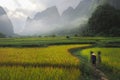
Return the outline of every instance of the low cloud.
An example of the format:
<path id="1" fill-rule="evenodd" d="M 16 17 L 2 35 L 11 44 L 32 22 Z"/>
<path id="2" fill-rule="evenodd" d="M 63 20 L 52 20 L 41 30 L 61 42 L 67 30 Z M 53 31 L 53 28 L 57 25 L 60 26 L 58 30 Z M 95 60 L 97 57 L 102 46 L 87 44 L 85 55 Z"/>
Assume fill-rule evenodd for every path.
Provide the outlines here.
<path id="1" fill-rule="evenodd" d="M 23 31 L 19 34 L 26 35 L 35 35 L 39 34 L 40 35 L 47 34 L 55 29 L 55 25 L 52 25 L 52 26 L 48 24 L 46 24 L 41 21 L 37 21 L 33 20 L 35 21 L 29 22 L 28 23 L 26 27 L 24 27 Z"/>
<path id="2" fill-rule="evenodd" d="M 32 17 L 38 12 L 40 12 L 44 10 L 49 7 L 53 6 L 57 6 L 58 10 L 59 10 L 60 14 L 66 9 L 70 6 L 74 7 L 74 8 L 78 5 L 81 0 L 7 0 L 3 1 L 5 0 L 0 0 L 0 5 L 1 5 L 6 8 L 7 13 L 12 22 L 14 26 L 14 29 L 15 33 L 21 33 L 21 32 L 23 29 L 25 25 L 27 17 L 29 16 Z M 35 29 L 36 30 L 40 30 L 38 29 L 42 30 L 39 32 L 47 30 L 45 28 L 45 27 L 48 28 L 49 28 L 49 25 L 39 23 L 39 25 L 37 24 L 38 26 L 42 26 L 40 27 L 31 27 L 31 30 Z M 57 26 L 58 29 L 59 25 L 58 25 L 54 25 Z M 53 28 L 51 29 L 57 29 L 55 28 L 57 27 Z"/>
<path id="3" fill-rule="evenodd" d="M 24 27 L 22 32 L 18 34 L 27 35 L 47 35 L 52 34 L 52 33 L 61 31 L 66 30 L 64 31 L 69 30 L 71 30 L 75 28 L 78 29 L 76 28 L 80 28 L 80 26 L 82 26 L 87 23 L 88 19 L 87 17 L 85 18 L 86 17 L 81 17 L 81 18 L 74 20 L 75 21 L 64 23 L 66 24 L 59 22 L 61 23 L 53 24 L 47 24 L 43 22 L 45 21 L 39 20 L 35 20 L 29 21 L 27 22 L 25 27 Z"/>
<path id="4" fill-rule="evenodd" d="M 27 15 L 22 12 L 14 11 L 8 11 L 8 13 L 7 13 L 11 20 L 13 24 L 15 33 L 17 33 L 21 32 L 22 29 L 25 24 L 25 23 L 27 16 Z"/>

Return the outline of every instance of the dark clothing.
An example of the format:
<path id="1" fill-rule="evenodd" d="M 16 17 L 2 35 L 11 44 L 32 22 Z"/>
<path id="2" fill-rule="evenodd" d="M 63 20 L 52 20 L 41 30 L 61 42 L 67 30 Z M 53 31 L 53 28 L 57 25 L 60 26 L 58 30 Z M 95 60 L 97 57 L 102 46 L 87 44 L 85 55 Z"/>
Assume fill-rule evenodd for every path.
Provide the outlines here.
<path id="1" fill-rule="evenodd" d="M 94 55 L 92 55 L 92 64 L 96 64 L 96 56 Z"/>

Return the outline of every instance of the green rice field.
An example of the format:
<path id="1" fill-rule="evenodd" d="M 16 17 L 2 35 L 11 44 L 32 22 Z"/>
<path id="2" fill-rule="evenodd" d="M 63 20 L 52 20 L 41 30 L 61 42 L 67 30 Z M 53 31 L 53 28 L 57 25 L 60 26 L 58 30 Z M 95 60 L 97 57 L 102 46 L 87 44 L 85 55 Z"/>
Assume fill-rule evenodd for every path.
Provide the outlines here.
<path id="1" fill-rule="evenodd" d="M 96 66 L 108 76 L 109 80 L 118 80 L 120 79 L 119 74 L 120 76 L 120 54 L 120 50 L 119 46 L 120 42 L 120 38 L 115 37 L 115 38 L 94 37 L 68 37 L 70 38 L 62 37 L 37 37 L 33 38 L 27 37 L 29 38 L 0 38 L 0 80 L 88 80 L 99 79 L 97 78 L 95 79 L 93 75 L 94 73 L 91 66 L 90 61 L 90 51 L 94 51 L 96 53 L 99 51 L 103 52 L 102 53 L 102 63 L 98 66 Z M 94 48 L 86 48 L 91 46 L 93 47 L 94 45 Z"/>
<path id="2" fill-rule="evenodd" d="M 94 51 L 92 52 L 96 53 L 97 56 L 98 51 L 101 51 L 102 55 L 101 53 L 102 63 L 101 64 L 96 67 L 98 67 L 104 72 L 107 74 L 109 79 L 112 80 L 119 80 L 120 78 L 120 48 L 91 48 L 83 50 L 80 52 L 82 56 L 84 56 L 89 62 L 90 58 L 90 51 Z"/>
<path id="3" fill-rule="evenodd" d="M 80 75 L 81 73 L 79 69 L 80 63 L 79 59 L 71 55 L 69 51 L 68 50 L 72 48 L 78 47 L 82 47 L 89 46 L 88 44 L 84 45 L 70 45 L 52 46 L 40 48 L 0 48 L 0 80 L 69 80 L 79 80 L 81 76 Z"/>

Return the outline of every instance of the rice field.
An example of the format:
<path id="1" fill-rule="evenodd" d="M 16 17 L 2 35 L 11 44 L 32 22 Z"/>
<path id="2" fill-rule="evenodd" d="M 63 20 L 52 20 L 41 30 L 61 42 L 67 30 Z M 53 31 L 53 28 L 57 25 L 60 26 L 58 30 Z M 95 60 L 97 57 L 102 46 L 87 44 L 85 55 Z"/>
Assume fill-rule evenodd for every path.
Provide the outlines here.
<path id="1" fill-rule="evenodd" d="M 91 49 L 87 49 L 83 50 L 80 52 L 82 56 L 84 56 L 89 62 L 90 58 L 90 51 L 92 51 L 96 53 L 97 56 L 98 51 L 101 51 L 102 55 L 101 53 L 102 60 L 102 64 L 98 66 L 101 70 L 107 74 L 110 80 L 120 80 L 120 48 L 89 48 Z"/>
<path id="2" fill-rule="evenodd" d="M 81 75 L 79 68 L 80 63 L 79 59 L 71 55 L 69 51 L 68 50 L 72 48 L 78 47 L 82 47 L 89 46 L 88 44 L 84 45 L 70 45 L 52 46 L 40 48 L 0 48 L 0 80 L 79 80 L 80 78 L 80 73 Z"/>
<path id="3" fill-rule="evenodd" d="M 119 46 L 118 44 L 120 39 L 120 38 L 106 38 L 98 37 L 93 38 L 89 37 L 84 38 L 82 37 L 70 37 L 69 39 L 65 37 L 43 37 L 39 38 L 35 37 L 37 38 L 4 38 L 0 39 L 0 80 L 93 80 L 92 71 L 90 67 L 87 66 L 90 66 L 89 62 L 85 63 L 86 62 L 82 61 L 82 57 L 86 57 L 84 58 L 89 61 L 89 55 L 90 51 L 94 51 L 96 53 L 99 51 L 103 52 L 102 53 L 102 64 L 98 67 L 108 75 L 110 80 L 118 80 L 120 79 L 119 74 L 120 76 L 120 53 L 120 48 L 93 48 L 82 50 L 82 52 L 78 52 L 77 51 L 76 56 L 80 54 L 83 56 L 79 59 L 71 54 L 70 55 L 69 49 L 74 48 L 82 47 L 91 46 L 90 44 L 92 44 L 96 43 L 98 47 L 99 46 L 103 46 L 107 44 L 107 46 L 110 46 L 106 43 L 109 43 L 114 42 L 116 47 L 116 45 Z M 109 44 L 113 46 L 115 46 L 113 44 Z"/>
<path id="4" fill-rule="evenodd" d="M 36 67 L 30 67 L 26 68 L 22 67 L 7 67 L 3 66 L 5 67 L 0 67 L 0 80 L 79 80 L 80 76 L 81 73 L 80 73 L 79 69 L 71 68 L 72 69 L 59 68 L 45 67 L 46 68 Z"/>
<path id="5" fill-rule="evenodd" d="M 7 63 L 9 64 L 12 63 L 18 63 L 23 64 L 27 63 L 34 64 L 49 64 L 53 65 L 55 64 L 62 65 L 60 64 L 67 65 L 73 65 L 78 66 L 80 62 L 79 61 L 76 57 L 74 57 L 69 53 L 68 49 L 81 46 L 81 47 L 83 46 L 87 46 L 85 45 L 67 45 L 69 46 L 65 45 L 67 46 L 63 45 L 65 46 L 52 46 L 40 48 L 0 48 L 0 64 L 4 63 L 8 64 Z"/>

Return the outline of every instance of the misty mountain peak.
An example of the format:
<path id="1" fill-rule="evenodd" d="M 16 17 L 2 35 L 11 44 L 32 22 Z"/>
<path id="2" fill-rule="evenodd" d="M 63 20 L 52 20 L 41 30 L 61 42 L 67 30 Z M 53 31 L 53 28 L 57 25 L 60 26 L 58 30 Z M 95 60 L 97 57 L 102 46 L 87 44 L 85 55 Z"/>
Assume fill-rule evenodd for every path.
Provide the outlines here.
<path id="1" fill-rule="evenodd" d="M 94 0 L 82 0 L 78 5 L 76 8 L 76 10 L 78 10 L 82 9 L 85 10 L 83 8 L 88 8 L 91 4 L 93 1 Z"/>
<path id="2" fill-rule="evenodd" d="M 1 6 L 0 9 L 0 33 L 4 34 L 5 35 L 10 36 L 14 34 L 13 27 L 13 26 L 10 20 L 7 15 L 7 14 L 3 8 Z M 3 17 L 3 15 L 4 15 L 4 16 Z"/>
<path id="3" fill-rule="evenodd" d="M 28 17 L 27 16 L 27 20 L 28 22 L 32 21 L 32 18 Z"/>
<path id="4" fill-rule="evenodd" d="M 74 10 L 73 7 L 70 7 L 68 8 L 63 12 L 62 17 L 64 20 L 72 20 L 73 14 L 74 14 Z"/>
<path id="5" fill-rule="evenodd" d="M 56 6 L 53 6 L 48 8 L 45 10 L 56 11 L 58 10 Z"/>
<path id="6" fill-rule="evenodd" d="M 2 7 L 0 5 L 0 16 L 6 14 L 6 13 Z"/>
<path id="7" fill-rule="evenodd" d="M 56 6 L 51 6 L 53 7 L 50 7 L 45 10 L 41 12 L 39 12 L 35 15 L 34 19 L 37 20 L 42 19 L 48 17 L 48 16 L 52 18 L 53 17 L 55 16 L 58 17 L 60 16 L 58 10 Z"/>
<path id="8" fill-rule="evenodd" d="M 38 12 L 34 17 L 31 22 L 26 22 L 26 26 L 24 31 L 22 32 L 26 32 L 28 29 L 28 31 L 31 30 L 27 27 L 36 27 L 36 28 L 35 32 L 34 30 L 32 31 L 36 33 L 40 33 L 44 34 L 44 32 L 48 33 L 52 33 L 53 35 L 54 31 L 56 34 L 56 31 L 59 35 L 59 32 L 67 30 L 73 29 L 73 26 L 77 28 L 78 27 L 80 26 L 78 25 L 84 24 L 87 19 L 85 18 L 89 18 L 89 15 L 87 15 L 91 13 L 91 6 L 93 6 L 93 2 L 96 0 L 82 0 L 75 9 L 73 7 L 69 7 L 63 12 L 61 16 L 60 15 L 56 6 L 54 6 L 50 7 L 45 10 L 41 12 Z M 40 28 L 40 29 L 37 28 L 41 27 Z M 52 28 L 53 31 L 51 31 Z M 49 32 L 46 31 L 48 31 L 49 29 Z M 29 31 L 28 33 L 30 33 Z M 44 27 L 46 28 L 43 28 Z"/>
<path id="9" fill-rule="evenodd" d="M 68 15 L 74 11 L 73 7 L 70 7 L 68 8 L 64 11 L 62 15 L 64 15 L 62 16 Z"/>

